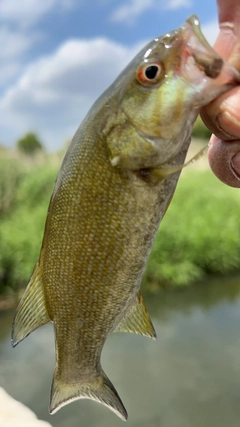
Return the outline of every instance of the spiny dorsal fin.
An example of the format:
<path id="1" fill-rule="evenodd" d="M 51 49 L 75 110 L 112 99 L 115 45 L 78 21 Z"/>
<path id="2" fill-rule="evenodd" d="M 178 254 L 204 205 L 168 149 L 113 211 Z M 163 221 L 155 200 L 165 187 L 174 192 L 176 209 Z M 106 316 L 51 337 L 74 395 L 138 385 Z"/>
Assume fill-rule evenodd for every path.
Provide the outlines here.
<path id="1" fill-rule="evenodd" d="M 40 270 L 38 264 L 37 264 L 24 294 L 17 308 L 13 323 L 12 334 L 12 343 L 13 347 L 15 346 L 35 329 L 49 322 L 50 320 L 46 307 L 42 282 Z"/>
<path id="2" fill-rule="evenodd" d="M 144 302 L 142 295 L 141 295 L 140 290 L 134 302 L 125 316 L 119 324 L 115 329 L 114 332 L 130 332 L 147 336 L 152 338 L 156 338 L 156 333 Z"/>
<path id="3" fill-rule="evenodd" d="M 58 376 L 56 368 L 53 380 L 51 393 L 50 410 L 49 408 L 50 414 L 54 414 L 56 412 L 62 407 L 71 402 L 82 398 L 91 399 L 103 404 L 113 411 L 117 415 L 123 420 L 126 421 L 128 416 L 125 408 L 116 390 L 102 369 L 101 372 L 95 379 L 88 383 L 82 383 L 78 382 L 74 383 L 67 383 L 62 381 Z"/>

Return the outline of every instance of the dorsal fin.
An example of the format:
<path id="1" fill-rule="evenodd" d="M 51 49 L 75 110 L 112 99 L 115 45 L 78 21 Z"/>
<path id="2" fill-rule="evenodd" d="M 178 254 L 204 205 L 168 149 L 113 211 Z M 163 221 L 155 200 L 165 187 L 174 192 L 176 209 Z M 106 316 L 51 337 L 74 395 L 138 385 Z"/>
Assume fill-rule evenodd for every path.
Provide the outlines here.
<path id="1" fill-rule="evenodd" d="M 37 264 L 24 294 L 17 308 L 13 323 L 12 332 L 12 343 L 13 347 L 15 346 L 28 335 L 37 328 L 49 322 L 50 320 L 46 307 L 43 287 L 40 269 L 38 264 Z"/>
<path id="2" fill-rule="evenodd" d="M 119 324 L 115 329 L 114 332 L 130 332 L 147 336 L 152 338 L 156 338 L 156 333 L 144 302 L 142 295 L 141 295 L 140 290 L 135 300 L 126 314 Z"/>

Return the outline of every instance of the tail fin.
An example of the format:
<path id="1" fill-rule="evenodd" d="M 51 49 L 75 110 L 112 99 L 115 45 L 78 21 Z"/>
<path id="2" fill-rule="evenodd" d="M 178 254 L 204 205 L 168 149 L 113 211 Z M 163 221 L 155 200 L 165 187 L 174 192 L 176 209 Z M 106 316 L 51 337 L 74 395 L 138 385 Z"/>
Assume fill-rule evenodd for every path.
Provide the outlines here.
<path id="1" fill-rule="evenodd" d="M 64 383 L 54 374 L 51 393 L 50 414 L 54 414 L 56 412 L 62 407 L 75 400 L 85 398 L 94 400 L 105 405 L 123 420 L 126 421 L 128 416 L 125 408 L 116 390 L 104 372 L 102 371 L 100 375 L 93 381 L 89 383 Z"/>

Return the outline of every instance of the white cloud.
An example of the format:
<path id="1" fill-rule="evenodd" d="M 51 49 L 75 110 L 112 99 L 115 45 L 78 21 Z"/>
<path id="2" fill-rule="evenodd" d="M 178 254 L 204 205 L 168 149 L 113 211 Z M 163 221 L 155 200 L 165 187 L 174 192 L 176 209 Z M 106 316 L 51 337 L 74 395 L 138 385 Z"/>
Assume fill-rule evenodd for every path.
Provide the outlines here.
<path id="1" fill-rule="evenodd" d="M 59 8 L 67 9 L 73 6 L 76 0 L 47 0 L 43 1 L 37 0 L 25 0 L 21 1 L 11 0 L 1 0 L 0 5 L 0 22 L 6 22 L 15 24 L 16 26 L 24 28 L 35 25 L 41 18 L 55 8 Z"/>
<path id="2" fill-rule="evenodd" d="M 41 35 L 36 32 L 31 37 L 27 34 L 18 30 L 11 30 L 6 26 L 2 26 L 0 29 L 0 46 L 5 47 L 0 50 L 0 61 L 1 65 L 0 70 L 0 86 L 5 85 L 15 76 L 19 73 L 21 67 L 21 63 L 23 59 L 25 54 L 33 47 L 36 42 L 41 39 Z"/>
<path id="3" fill-rule="evenodd" d="M 216 39 L 219 32 L 219 27 L 217 19 L 202 25 L 202 31 L 207 40 L 208 40 L 209 44 L 213 45 Z"/>
<path id="4" fill-rule="evenodd" d="M 115 9 L 115 10 L 111 16 L 110 19 L 115 22 L 121 22 L 129 24 L 133 24 L 139 16 L 143 14 L 146 11 L 152 9 L 160 10 L 163 9 L 167 10 L 168 9 L 172 10 L 181 8 L 190 7 L 192 4 L 192 0 L 170 0 L 164 4 L 160 5 L 159 1 L 155 0 L 131 0 L 126 3 Z"/>
<path id="5" fill-rule="evenodd" d="M 23 54 L 30 49 L 35 42 L 38 37 L 36 34 L 31 37 L 24 33 L 17 30 L 11 30 L 7 27 L 2 26 L 0 29 L 0 46 L 5 47 L 0 49 L 0 58 L 1 64 L 10 58 L 14 57 L 15 59 Z"/>
<path id="6" fill-rule="evenodd" d="M 12 61 L 2 65 L 0 68 L 0 87 L 3 86 L 4 86 L 16 76 L 19 74 L 21 68 L 19 62 L 16 62 Z"/>
<path id="7" fill-rule="evenodd" d="M 131 0 L 131 1 L 121 6 L 115 10 L 111 17 L 111 20 L 115 22 L 123 22 L 128 23 L 130 24 L 134 22 L 136 18 L 147 10 L 155 7 L 155 3 L 154 0 Z"/>
<path id="8" fill-rule="evenodd" d="M 21 1 L 11 0 L 0 0 L 0 46 L 2 47 L 0 51 L 0 60 L 1 64 L 0 73 L 0 87 L 8 84 L 13 81 L 26 65 L 26 58 L 36 44 L 42 40 L 46 35 L 39 31 L 37 24 L 43 17 L 55 9 L 60 10 L 66 10 L 72 8 L 77 4 L 77 0 L 48 0 L 44 1 L 34 0 L 25 0 Z"/>
<path id="9" fill-rule="evenodd" d="M 47 147 L 52 150 L 60 147 L 66 139 L 72 136 L 79 124 L 94 101 L 101 93 L 114 79 L 123 68 L 132 58 L 136 52 L 138 47 L 128 48 L 106 39 L 98 38 L 87 41 L 83 40 L 71 40 L 64 43 L 56 52 L 37 61 L 28 67 L 20 79 L 0 100 L 0 141 L 7 143 L 15 143 L 16 139 L 23 134 L 30 130 L 36 131 L 46 143 Z M 8 135 L 8 139 L 4 139 L 4 135 Z"/>
<path id="10" fill-rule="evenodd" d="M 96 38 L 89 40 L 69 40 L 65 42 L 53 53 L 43 57 L 24 67 L 18 80 L 0 99 L 0 142 L 7 144 L 14 144 L 19 137 L 30 130 L 36 131 L 45 142 L 48 149 L 53 150 L 58 148 L 73 135 L 77 127 L 95 100 L 114 79 L 124 67 L 133 57 L 144 43 L 139 44 L 132 47 L 127 47 L 104 38 Z M 19 37 L 19 45 L 10 47 L 14 38 L 9 37 L 9 52 L 16 57 L 27 50 L 30 42 Z M 211 44 L 214 40 L 218 29 L 217 20 L 203 25 L 203 32 Z M 19 63 L 12 61 L 0 69 L 0 80 L 6 78 L 19 71 Z M 1 29 L 0 34 L 0 43 L 8 43 L 4 38 L 8 34 L 6 29 Z M 0 57 L 7 54 L 1 52 Z"/>
<path id="11" fill-rule="evenodd" d="M 192 4 L 192 0 L 169 0 L 165 6 L 165 9 L 171 9 L 173 10 L 181 8 L 190 7 Z"/>

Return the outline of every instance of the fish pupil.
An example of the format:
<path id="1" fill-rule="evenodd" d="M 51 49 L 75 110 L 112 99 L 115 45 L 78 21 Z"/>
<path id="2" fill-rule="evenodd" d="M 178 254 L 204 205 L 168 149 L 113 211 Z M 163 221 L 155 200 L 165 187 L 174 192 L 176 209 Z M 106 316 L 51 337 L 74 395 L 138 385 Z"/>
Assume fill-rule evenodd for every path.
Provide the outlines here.
<path id="1" fill-rule="evenodd" d="M 148 168 L 144 168 L 139 170 L 140 176 L 144 178 L 148 176 L 149 176 L 150 172 L 150 169 Z"/>
<path id="2" fill-rule="evenodd" d="M 154 79 L 156 76 L 158 72 L 158 67 L 156 65 L 152 65 L 148 67 L 147 67 L 145 71 L 145 76 L 150 80 Z"/>

